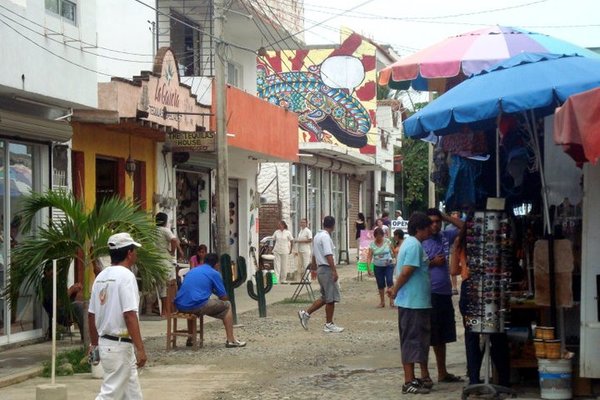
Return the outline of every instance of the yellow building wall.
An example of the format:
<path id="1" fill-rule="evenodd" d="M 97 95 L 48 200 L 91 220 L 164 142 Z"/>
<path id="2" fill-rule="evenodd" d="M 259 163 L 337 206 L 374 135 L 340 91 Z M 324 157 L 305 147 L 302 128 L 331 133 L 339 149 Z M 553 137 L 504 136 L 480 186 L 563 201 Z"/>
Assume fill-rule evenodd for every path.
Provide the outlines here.
<path id="1" fill-rule="evenodd" d="M 73 150 L 83 152 L 85 169 L 84 176 L 84 189 L 85 203 L 88 209 L 94 208 L 96 197 L 96 157 L 101 156 L 127 159 L 131 155 L 134 160 L 146 162 L 146 209 L 152 212 L 153 194 L 156 190 L 156 166 L 155 139 L 148 138 L 129 133 L 125 131 L 119 132 L 109 130 L 102 126 L 94 125 L 78 124 L 73 127 L 73 133 L 72 146 Z M 133 179 L 125 173 L 125 198 L 133 199 Z"/>

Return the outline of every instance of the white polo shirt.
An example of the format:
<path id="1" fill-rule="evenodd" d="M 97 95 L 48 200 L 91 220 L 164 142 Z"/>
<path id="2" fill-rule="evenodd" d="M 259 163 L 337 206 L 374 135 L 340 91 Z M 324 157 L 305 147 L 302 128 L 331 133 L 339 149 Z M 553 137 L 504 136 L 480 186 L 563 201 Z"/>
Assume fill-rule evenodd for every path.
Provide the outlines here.
<path id="1" fill-rule="evenodd" d="M 89 306 L 89 312 L 95 314 L 95 322 L 99 337 L 106 335 L 128 337 L 129 333 L 122 313 L 132 311 L 138 312 L 139 298 L 137 283 L 135 276 L 128 268 L 121 266 L 109 266 L 102 271 L 96 278 L 93 284 Z"/>
<path id="2" fill-rule="evenodd" d="M 324 265 L 329 265 L 329 264 L 325 256 L 332 255 L 335 263 L 335 247 L 332 239 L 329 233 L 325 230 L 320 230 L 315 236 L 313 242 L 313 254 L 316 260 L 317 266 Z"/>

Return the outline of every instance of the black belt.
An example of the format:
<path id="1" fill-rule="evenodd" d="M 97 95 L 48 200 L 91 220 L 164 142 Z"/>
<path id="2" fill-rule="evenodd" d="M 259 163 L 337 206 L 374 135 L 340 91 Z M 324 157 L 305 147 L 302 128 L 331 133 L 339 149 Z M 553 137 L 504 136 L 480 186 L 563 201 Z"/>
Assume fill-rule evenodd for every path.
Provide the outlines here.
<path id="1" fill-rule="evenodd" d="M 132 343 L 132 338 L 114 336 L 110 335 L 101 335 L 102 338 L 114 341 L 123 342 Z"/>

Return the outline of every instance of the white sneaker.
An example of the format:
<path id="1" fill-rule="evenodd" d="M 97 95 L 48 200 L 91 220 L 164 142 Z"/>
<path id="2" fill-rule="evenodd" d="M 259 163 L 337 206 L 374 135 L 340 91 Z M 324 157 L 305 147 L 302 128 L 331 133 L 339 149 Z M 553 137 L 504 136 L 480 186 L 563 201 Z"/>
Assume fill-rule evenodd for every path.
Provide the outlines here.
<path id="1" fill-rule="evenodd" d="M 305 310 L 301 310 L 297 312 L 302 326 L 305 330 L 308 330 L 308 323 L 310 318 L 310 314 L 308 314 Z"/>
<path id="2" fill-rule="evenodd" d="M 345 330 L 343 329 L 345 328 L 337 326 L 333 323 L 326 323 L 324 326 L 324 327 L 323 331 L 327 333 L 340 333 Z"/>

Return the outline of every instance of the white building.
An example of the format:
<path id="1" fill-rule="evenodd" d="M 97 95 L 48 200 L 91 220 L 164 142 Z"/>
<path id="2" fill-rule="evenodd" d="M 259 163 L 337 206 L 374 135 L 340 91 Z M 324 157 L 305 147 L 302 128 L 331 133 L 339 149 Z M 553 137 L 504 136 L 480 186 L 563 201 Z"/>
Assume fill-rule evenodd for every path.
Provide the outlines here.
<path id="1" fill-rule="evenodd" d="M 10 175 L 20 178 L 7 180 L 8 184 L 0 186 L 2 237 L 18 241 L 18 227 L 14 217 L 22 208 L 21 197 L 30 191 L 42 191 L 52 186 L 67 187 L 70 182 L 70 169 L 67 147 L 61 144 L 68 142 L 72 135 L 72 129 L 66 120 L 72 108 L 96 107 L 97 101 L 97 77 L 98 59 L 91 47 L 96 41 L 96 1 L 45 0 L 0 0 L 0 132 L 0 162 L 3 170 L 10 165 Z M 0 345 L 22 341 L 43 335 L 44 312 L 35 301 L 33 293 L 23 290 L 19 295 L 16 307 L 12 308 L 0 297 Z M 4 240 L 0 249 L 0 289 L 3 289 L 10 271 L 11 240 Z"/>

